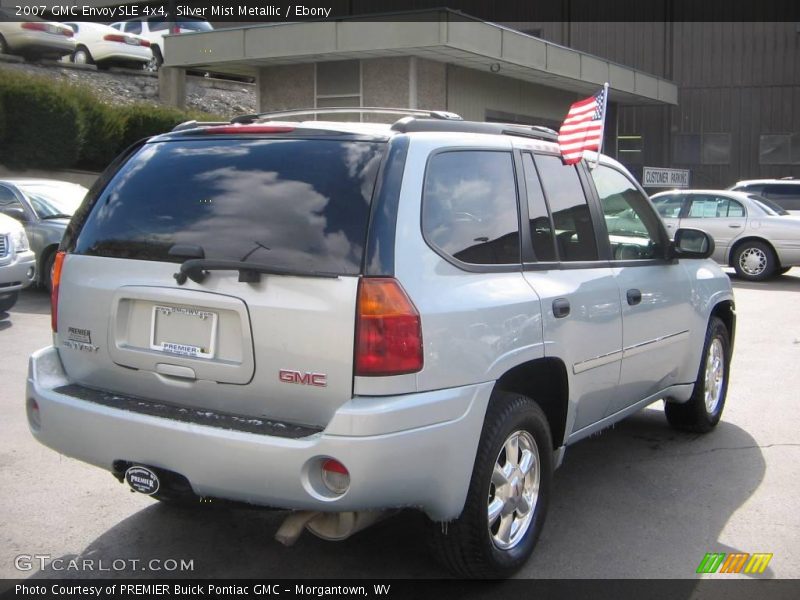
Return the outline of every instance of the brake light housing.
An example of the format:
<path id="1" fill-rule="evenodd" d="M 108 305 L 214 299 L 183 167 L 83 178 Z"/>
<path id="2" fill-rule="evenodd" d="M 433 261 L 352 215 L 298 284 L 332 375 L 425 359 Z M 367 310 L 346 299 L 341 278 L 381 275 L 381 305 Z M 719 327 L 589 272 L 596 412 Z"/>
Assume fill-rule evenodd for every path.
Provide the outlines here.
<path id="1" fill-rule="evenodd" d="M 58 304 L 60 284 L 61 275 L 66 253 L 63 251 L 58 251 L 54 259 L 51 284 L 51 326 L 54 333 L 58 332 Z"/>
<path id="2" fill-rule="evenodd" d="M 362 278 L 359 283 L 357 307 L 355 357 L 354 366 L 355 376 L 390 376 L 419 372 L 423 367 L 423 346 L 420 314 L 397 280 L 390 278 Z"/>

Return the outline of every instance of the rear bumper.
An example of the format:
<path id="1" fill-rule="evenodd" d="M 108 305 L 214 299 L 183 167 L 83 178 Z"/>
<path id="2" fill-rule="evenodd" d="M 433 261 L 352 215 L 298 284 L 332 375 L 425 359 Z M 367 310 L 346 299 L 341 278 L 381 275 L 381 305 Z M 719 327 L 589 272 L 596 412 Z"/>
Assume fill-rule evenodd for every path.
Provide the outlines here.
<path id="1" fill-rule="evenodd" d="M 15 254 L 8 263 L 2 262 L 8 259 L 0 260 L 0 297 L 6 293 L 17 291 L 26 287 L 35 280 L 36 272 L 35 254 L 30 251 Z"/>
<path id="2" fill-rule="evenodd" d="M 173 471 L 187 478 L 196 494 L 282 508 L 333 511 L 364 510 L 416 506 L 438 521 L 458 517 L 465 501 L 483 421 L 493 384 L 489 383 L 393 397 L 356 398 L 341 407 L 324 431 L 296 439 L 243 432 L 156 417 L 89 401 L 55 391 L 68 383 L 56 350 L 50 346 L 37 352 L 30 358 L 27 388 L 28 407 L 32 398 L 39 405 L 39 426 L 31 424 L 31 432 L 40 442 L 64 454 L 113 472 L 114 461 L 128 461 Z M 347 466 L 352 481 L 347 493 L 335 497 L 327 493 L 317 477 L 319 463 L 330 456 Z"/>

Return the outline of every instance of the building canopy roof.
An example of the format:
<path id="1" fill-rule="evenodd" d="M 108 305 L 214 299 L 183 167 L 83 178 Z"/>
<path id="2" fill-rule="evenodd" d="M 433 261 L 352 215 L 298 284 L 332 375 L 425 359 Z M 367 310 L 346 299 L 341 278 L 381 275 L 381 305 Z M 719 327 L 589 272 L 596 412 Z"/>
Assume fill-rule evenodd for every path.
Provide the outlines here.
<path id="1" fill-rule="evenodd" d="M 401 13 L 385 17 L 355 17 L 338 20 L 265 24 L 170 36 L 166 40 L 166 65 L 241 75 L 255 75 L 259 67 L 339 60 L 405 56 L 413 56 L 457 65 L 580 94 L 591 94 L 605 82 L 610 82 L 610 100 L 622 104 L 677 104 L 677 86 L 668 80 L 582 52 L 556 44 L 495 24 L 486 22 L 446 9 Z"/>

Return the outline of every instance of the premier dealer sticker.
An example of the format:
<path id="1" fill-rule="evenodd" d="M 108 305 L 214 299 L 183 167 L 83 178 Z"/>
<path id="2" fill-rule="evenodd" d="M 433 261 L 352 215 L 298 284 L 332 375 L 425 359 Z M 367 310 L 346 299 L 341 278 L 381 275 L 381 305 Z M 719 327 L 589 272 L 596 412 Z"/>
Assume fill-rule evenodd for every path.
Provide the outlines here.
<path id="1" fill-rule="evenodd" d="M 133 466 L 128 468 L 125 474 L 125 479 L 132 489 L 138 492 L 148 495 L 153 495 L 159 490 L 160 484 L 158 476 L 153 471 L 148 468 L 140 466 Z"/>

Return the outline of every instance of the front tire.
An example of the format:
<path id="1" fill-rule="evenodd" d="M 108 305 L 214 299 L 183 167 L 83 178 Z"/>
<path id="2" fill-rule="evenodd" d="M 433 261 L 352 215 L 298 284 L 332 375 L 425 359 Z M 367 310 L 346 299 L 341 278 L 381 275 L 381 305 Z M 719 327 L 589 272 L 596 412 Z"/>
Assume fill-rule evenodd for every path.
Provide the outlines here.
<path id="1" fill-rule="evenodd" d="M 73 53 L 71 58 L 73 63 L 76 64 L 90 65 L 95 64 L 91 54 L 87 48 L 83 46 L 79 46 Z"/>
<path id="2" fill-rule="evenodd" d="M 738 246 L 734 253 L 732 264 L 738 276 L 744 280 L 753 281 L 762 281 L 771 277 L 775 272 L 778 266 L 774 251 L 769 245 L 760 241 L 755 240 L 745 242 Z"/>
<path id="3" fill-rule="evenodd" d="M 543 527 L 550 494 L 553 468 L 552 440 L 547 419 L 539 406 L 526 396 L 495 390 L 485 419 L 466 502 L 461 515 L 450 523 L 432 523 L 432 547 L 439 560 L 456 575 L 468 578 L 505 578 L 517 571 L 530 557 Z"/>
<path id="4" fill-rule="evenodd" d="M 711 316 L 707 330 L 700 367 L 691 398 L 688 402 L 680 404 L 669 402 L 665 403 L 665 414 L 670 425 L 675 429 L 699 433 L 708 433 L 719 423 L 724 407 L 727 393 L 731 353 L 730 336 L 726 326 L 720 318 Z"/>
<path id="5" fill-rule="evenodd" d="M 0 313 L 8 312 L 16 303 L 18 299 L 19 293 L 17 292 L 13 292 L 6 296 L 0 298 Z"/>

